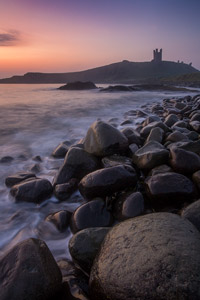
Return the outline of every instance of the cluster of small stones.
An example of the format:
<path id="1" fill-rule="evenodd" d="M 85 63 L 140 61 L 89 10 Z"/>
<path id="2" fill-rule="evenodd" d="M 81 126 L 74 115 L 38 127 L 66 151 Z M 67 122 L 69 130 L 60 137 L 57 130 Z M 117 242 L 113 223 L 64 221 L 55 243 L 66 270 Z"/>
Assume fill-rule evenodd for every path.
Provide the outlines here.
<path id="1" fill-rule="evenodd" d="M 77 144 L 70 146 L 64 141 L 53 152 L 54 157 L 64 157 L 64 161 L 52 183 L 45 179 L 37 178 L 34 173 L 18 173 L 6 178 L 6 184 L 17 201 L 26 201 L 38 203 L 54 194 L 60 201 L 68 201 L 77 188 L 85 201 L 73 213 L 63 210 L 47 216 L 46 221 L 51 222 L 62 232 L 70 226 L 73 235 L 69 243 L 69 250 L 72 257 L 72 262 L 65 260 L 56 263 L 44 242 L 39 240 L 29 239 L 19 244 L 5 254 L 0 263 L 0 299 L 55 299 L 94 299 L 109 299 L 113 300 L 134 299 L 200 299 L 200 232 L 200 95 L 191 97 L 164 99 L 163 103 L 152 106 L 150 115 L 144 112 L 146 119 L 136 127 L 125 127 L 121 131 L 109 124 L 102 121 L 97 121 L 91 125 L 85 137 Z"/>

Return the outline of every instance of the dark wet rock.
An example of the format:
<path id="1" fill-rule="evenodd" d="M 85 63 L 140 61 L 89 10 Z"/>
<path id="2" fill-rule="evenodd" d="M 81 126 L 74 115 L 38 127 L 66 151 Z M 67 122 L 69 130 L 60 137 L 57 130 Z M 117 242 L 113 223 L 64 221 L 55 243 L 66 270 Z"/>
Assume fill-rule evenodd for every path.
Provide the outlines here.
<path id="1" fill-rule="evenodd" d="M 147 137 L 152 129 L 156 127 L 158 127 L 164 130 L 165 133 L 169 131 L 169 128 L 162 122 L 155 122 L 157 121 L 150 123 L 142 129 L 140 133 L 142 137 L 147 138 Z"/>
<path id="2" fill-rule="evenodd" d="M 53 189 L 51 184 L 48 180 L 44 179 L 36 178 L 38 179 L 31 179 L 27 181 L 23 182 L 22 182 L 13 186 L 10 191 L 11 195 L 14 197 L 17 202 L 23 201 L 30 202 L 38 203 L 47 198 L 51 196 Z"/>
<path id="3" fill-rule="evenodd" d="M 37 164 L 32 164 L 34 165 L 30 166 L 30 168 L 29 168 L 31 172 L 35 173 L 39 173 L 41 170 L 40 164 L 36 163 Z"/>
<path id="4" fill-rule="evenodd" d="M 133 156 L 133 162 L 141 169 L 151 169 L 159 165 L 166 163 L 168 159 L 169 155 L 169 151 L 165 149 L 165 147 L 159 143 L 155 141 L 150 141 L 141 148 L 135 152 L 135 154 Z"/>
<path id="5" fill-rule="evenodd" d="M 181 204 L 184 201 L 191 201 L 194 197 L 195 190 L 192 181 L 185 176 L 177 173 L 170 172 L 168 173 L 164 173 L 155 175 L 150 177 L 146 179 L 145 184 L 146 191 L 148 196 L 152 201 L 153 204 L 160 206 L 164 206 L 168 204 L 177 205 Z"/>
<path id="6" fill-rule="evenodd" d="M 64 143 L 61 143 L 61 145 L 60 143 L 52 153 L 52 156 L 56 158 L 64 158 L 69 149 L 69 146 Z"/>
<path id="7" fill-rule="evenodd" d="M 89 153 L 93 154 L 97 156 L 105 156 L 109 155 L 122 153 L 127 150 L 128 146 L 128 141 L 125 135 L 115 128 L 109 124 L 102 121 L 96 121 L 89 128 L 85 138 L 84 145 L 84 149 Z"/>
<path id="8" fill-rule="evenodd" d="M 132 143 L 134 144 L 130 144 L 129 147 L 129 151 L 131 155 L 131 156 L 139 149 L 137 145 L 138 144 Z"/>
<path id="9" fill-rule="evenodd" d="M 170 127 L 176 123 L 178 120 L 179 122 L 179 117 L 178 119 L 177 115 L 173 114 L 169 114 L 166 118 L 164 123 L 169 127 Z"/>
<path id="10" fill-rule="evenodd" d="M 173 124 L 172 128 L 176 127 L 187 128 L 188 126 L 187 122 L 183 121 L 177 121 L 177 122 Z"/>
<path id="11" fill-rule="evenodd" d="M 99 162 L 97 158 L 92 155 L 88 153 L 83 149 L 76 147 L 71 147 L 66 156 L 63 164 L 60 168 L 57 174 L 54 179 L 53 183 L 54 187 L 55 185 L 69 182 L 72 178 L 75 178 L 79 180 L 85 176 L 85 175 L 98 169 L 99 167 Z"/>
<path id="12" fill-rule="evenodd" d="M 140 118 L 142 117 L 146 117 L 148 114 L 145 112 L 141 110 L 137 110 L 137 112 L 136 116 Z"/>
<path id="13" fill-rule="evenodd" d="M 19 243 L 10 250 L 1 258 L 0 265 L 0 300 L 18 300 L 22 299 L 27 300 L 48 300 L 53 298 L 60 291 L 62 278 L 61 273 L 51 253 L 45 243 L 40 240 L 31 238 Z"/>
<path id="14" fill-rule="evenodd" d="M 143 126 L 147 126 L 148 124 L 157 121 L 155 122 L 160 122 L 161 121 L 160 117 L 159 117 L 156 115 L 151 115 L 153 116 L 149 116 L 144 120 L 143 125 Z"/>
<path id="15" fill-rule="evenodd" d="M 194 202 L 188 206 L 181 212 L 181 216 L 186 219 L 188 219 L 200 232 L 200 200 Z"/>
<path id="16" fill-rule="evenodd" d="M 183 141 L 187 141 L 188 139 L 188 137 L 184 134 L 179 131 L 176 131 L 175 129 L 175 131 L 168 135 L 166 139 L 166 141 L 175 142 Z"/>
<path id="17" fill-rule="evenodd" d="M 130 92 L 135 91 L 134 87 L 132 86 L 120 85 L 117 85 L 113 86 L 108 86 L 110 87 L 100 89 L 101 92 Z"/>
<path id="18" fill-rule="evenodd" d="M 126 120 L 124 121 L 120 124 L 121 126 L 131 124 L 134 122 L 131 120 Z"/>
<path id="19" fill-rule="evenodd" d="M 35 156 L 31 159 L 37 162 L 42 162 L 42 160 L 41 156 L 37 155 Z"/>
<path id="20" fill-rule="evenodd" d="M 104 168 L 105 168 L 121 165 L 125 165 L 132 166 L 132 160 L 129 158 L 125 156 L 113 155 L 111 156 L 109 156 L 102 158 L 102 164 Z"/>
<path id="21" fill-rule="evenodd" d="M 174 131 L 178 131 L 186 135 L 190 133 L 190 130 L 186 128 L 182 127 L 174 126 L 174 125 L 170 128 Z"/>
<path id="22" fill-rule="evenodd" d="M 18 172 L 18 173 L 8 176 L 5 180 L 5 182 L 6 186 L 11 187 L 14 185 L 15 185 L 25 180 L 30 178 L 34 178 L 36 177 L 34 173 L 26 172 Z"/>
<path id="23" fill-rule="evenodd" d="M 130 187 L 134 188 L 137 182 L 137 178 L 135 170 L 132 167 L 120 165 L 118 166 L 98 170 L 87 175 L 82 179 L 79 185 L 79 189 L 84 198 L 88 199 L 88 200 L 92 199 L 96 197 L 105 197 L 111 195 L 116 192 L 123 190 Z"/>
<path id="24" fill-rule="evenodd" d="M 164 213 L 155 213 L 131 219 L 122 222 L 111 229 L 106 236 L 102 244 L 100 252 L 93 265 L 90 276 L 90 290 L 91 298 L 97 300 L 116 300 L 139 299 L 166 299 L 170 300 L 183 299 L 191 299 L 198 300 L 200 297 L 200 292 L 199 288 L 200 282 L 200 235 L 196 228 L 189 222 L 174 214 Z"/>
<path id="25" fill-rule="evenodd" d="M 63 90 L 84 90 L 97 89 L 96 85 L 92 82 L 87 82 L 75 81 L 77 82 L 72 82 L 68 83 L 65 85 L 58 88 L 58 89 Z"/>
<path id="26" fill-rule="evenodd" d="M 192 129 L 197 132 L 200 133 L 200 122 L 198 121 L 192 121 L 189 123 Z"/>
<path id="27" fill-rule="evenodd" d="M 174 171 L 185 174 L 192 173 L 193 173 L 200 169 L 200 156 L 195 153 L 182 149 L 176 148 L 172 148 L 170 151 L 170 158 L 169 162 Z"/>
<path id="28" fill-rule="evenodd" d="M 200 190 L 200 170 L 196 172 L 192 175 L 192 179 L 194 183 L 195 183 L 198 188 L 199 192 Z"/>
<path id="29" fill-rule="evenodd" d="M 121 130 L 121 132 L 125 135 L 128 140 L 129 145 L 130 144 L 134 144 L 132 143 L 139 145 L 137 146 L 141 145 L 143 141 L 140 136 L 138 132 L 132 128 L 130 127 L 128 127 Z"/>
<path id="30" fill-rule="evenodd" d="M 93 227 L 108 227 L 112 224 L 113 220 L 111 215 L 109 211 L 107 210 L 105 202 L 100 198 L 96 199 L 82 205 L 77 208 L 72 216 L 71 221 L 71 229 L 73 233 L 75 233 L 83 229 Z"/>
<path id="31" fill-rule="evenodd" d="M 153 127 L 149 134 L 147 138 L 145 143 L 147 143 L 151 141 L 155 141 L 159 143 L 162 143 L 163 138 L 164 134 L 164 133 L 163 129 L 159 128 L 160 127 L 155 127 L 154 129 Z"/>
<path id="32" fill-rule="evenodd" d="M 141 215 L 144 211 L 144 199 L 141 193 L 139 192 L 134 192 L 130 194 L 121 195 L 115 202 L 114 205 L 114 209 L 113 213 L 115 218 L 120 221 L 122 221 L 131 218 Z"/>
<path id="33" fill-rule="evenodd" d="M 13 157 L 9 156 L 5 156 L 1 158 L 0 159 L 0 163 L 9 163 L 13 161 L 15 159 Z"/>
<path id="34" fill-rule="evenodd" d="M 89 278 L 85 274 L 70 261 L 64 260 L 64 259 L 57 262 L 60 269 L 62 273 L 63 279 L 63 289 L 62 296 L 59 300 L 89 300 L 88 295 L 88 290 Z"/>
<path id="35" fill-rule="evenodd" d="M 171 167 L 165 164 L 158 166 L 152 169 L 148 174 L 148 176 L 152 176 L 162 173 L 170 172 L 173 171 Z"/>
<path id="36" fill-rule="evenodd" d="M 55 186 L 54 193 L 57 198 L 61 201 L 65 201 L 69 199 L 72 194 L 77 190 L 78 186 L 78 180 L 74 178 L 73 178 L 67 183 L 59 184 Z"/>
<path id="37" fill-rule="evenodd" d="M 56 212 L 49 215 L 45 218 L 45 221 L 50 222 L 52 222 L 57 228 L 60 232 L 62 232 L 66 230 L 69 225 L 72 213 L 66 210 L 63 210 Z"/>
<path id="38" fill-rule="evenodd" d="M 179 148 L 189 151 L 199 154 L 200 154 L 200 140 L 199 140 L 192 142 L 194 141 L 184 142 L 184 141 L 173 143 L 167 147 L 170 149 L 173 147 Z"/>
<path id="39" fill-rule="evenodd" d="M 193 114 L 193 115 L 190 120 L 191 121 L 196 121 L 200 122 L 200 113 L 197 113 Z"/>
<path id="40" fill-rule="evenodd" d="M 186 107 L 186 103 L 178 102 L 176 102 L 175 107 L 176 108 L 180 110 L 181 110 Z"/>
<path id="41" fill-rule="evenodd" d="M 190 131 L 187 135 L 188 139 L 192 140 L 193 141 L 198 140 L 199 136 L 199 134 L 198 133 L 194 131 Z"/>
<path id="42" fill-rule="evenodd" d="M 90 273 L 90 270 L 92 266 L 94 260 L 100 248 L 100 246 L 103 240 L 110 229 L 109 227 L 98 227 L 94 228 L 90 228 L 84 229 L 75 234 L 70 240 L 69 243 L 69 250 L 72 257 L 73 261 L 81 267 L 85 272 Z"/>

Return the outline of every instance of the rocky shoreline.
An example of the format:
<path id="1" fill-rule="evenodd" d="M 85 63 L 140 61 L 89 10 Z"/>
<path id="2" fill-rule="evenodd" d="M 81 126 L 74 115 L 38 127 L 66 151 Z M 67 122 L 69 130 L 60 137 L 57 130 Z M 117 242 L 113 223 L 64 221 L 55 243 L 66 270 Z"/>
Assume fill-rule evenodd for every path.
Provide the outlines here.
<path id="1" fill-rule="evenodd" d="M 139 114 L 146 119 L 135 127 L 124 127 L 121 131 L 108 123 L 98 120 L 90 126 L 85 137 L 72 147 L 63 141 L 53 152 L 54 157 L 65 158 L 52 183 L 45 179 L 37 178 L 34 172 L 17 173 L 6 178 L 5 183 L 16 202 L 23 201 L 39 203 L 54 194 L 60 201 L 66 201 L 78 189 L 85 201 L 73 213 L 63 210 L 46 216 L 46 222 L 52 222 L 60 232 L 70 227 L 73 235 L 69 243 L 69 250 L 73 261 L 63 260 L 56 262 L 45 243 L 37 239 L 28 239 L 16 245 L 0 259 L 0 300 L 15 299 L 48 299 L 112 300 L 139 299 L 200 299 L 199 285 L 200 281 L 200 161 L 200 95 L 165 99 L 161 104 L 153 105 L 149 114 L 145 109 Z M 129 120 L 123 123 L 129 125 Z"/>

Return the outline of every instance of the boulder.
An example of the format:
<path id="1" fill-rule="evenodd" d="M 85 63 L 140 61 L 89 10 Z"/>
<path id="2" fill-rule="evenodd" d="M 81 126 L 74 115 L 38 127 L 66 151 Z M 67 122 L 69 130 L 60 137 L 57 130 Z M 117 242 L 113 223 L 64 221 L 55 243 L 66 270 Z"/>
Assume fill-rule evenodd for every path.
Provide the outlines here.
<path id="1" fill-rule="evenodd" d="M 90 228 L 84 229 L 75 234 L 70 240 L 69 243 L 69 250 L 72 257 L 73 261 L 81 267 L 86 273 L 90 273 L 90 270 L 92 266 L 94 260 L 100 248 L 100 246 L 103 240 L 110 229 L 109 227 L 99 227 L 95 228 Z"/>
<path id="2" fill-rule="evenodd" d="M 10 299 L 15 300 L 50 300 L 60 292 L 62 279 L 61 273 L 51 253 L 45 243 L 40 240 L 30 238 L 16 245 L 3 256 L 0 261 L 0 300 L 6 300 Z"/>
<path id="3" fill-rule="evenodd" d="M 116 166 L 98 170 L 87 175 L 83 178 L 79 184 L 79 189 L 84 198 L 90 200 L 96 197 L 105 197 L 113 194 L 114 193 L 131 187 L 134 188 L 137 182 L 137 178 L 135 170 L 131 166 L 120 165 Z"/>
<path id="4" fill-rule="evenodd" d="M 147 138 L 145 143 L 147 143 L 151 141 L 157 141 L 158 143 L 162 143 L 163 138 L 164 134 L 164 132 L 161 128 L 157 127 L 156 127 L 152 129 L 149 134 Z"/>
<path id="5" fill-rule="evenodd" d="M 39 203 L 52 195 L 53 189 L 51 183 L 46 179 L 42 179 L 38 178 L 36 179 L 30 179 L 27 181 L 25 181 L 13 186 L 10 191 L 11 195 L 14 197 L 17 202 L 21 201 Z"/>
<path id="6" fill-rule="evenodd" d="M 167 136 L 166 141 L 175 142 L 183 141 L 187 141 L 188 139 L 188 137 L 184 134 L 179 131 L 176 130 Z"/>
<path id="7" fill-rule="evenodd" d="M 140 133 L 142 137 L 147 138 L 147 137 L 152 129 L 156 127 L 158 127 L 164 130 L 165 133 L 169 131 L 169 129 L 164 123 L 160 121 L 160 122 L 155 121 L 155 122 L 150 123 L 142 129 Z"/>
<path id="8" fill-rule="evenodd" d="M 154 213 L 124 221 L 113 227 L 106 236 L 103 242 L 99 253 L 95 260 L 91 271 L 89 284 L 91 299 L 100 300 L 116 300 L 139 299 L 145 300 L 154 299 L 164 299 L 168 300 L 185 299 L 191 299 L 196 300 L 200 299 L 200 258 L 199 254 L 200 250 L 200 235 L 197 229 L 189 222 L 174 214 L 164 213 Z"/>
<path id="9" fill-rule="evenodd" d="M 194 186 L 191 180 L 181 174 L 170 172 L 168 173 L 164 173 L 155 175 L 147 178 L 145 182 L 145 186 L 148 197 L 152 200 L 153 204 L 165 205 L 170 204 L 179 205 L 179 203 L 181 203 L 186 200 L 191 201 L 194 197 Z"/>
<path id="10" fill-rule="evenodd" d="M 184 141 L 173 143 L 167 147 L 169 148 L 169 149 L 173 147 L 184 149 L 184 150 L 193 152 L 199 154 L 200 154 L 200 139 L 196 141 L 194 141 L 184 142 Z"/>
<path id="11" fill-rule="evenodd" d="M 109 211 L 107 210 L 105 202 L 100 198 L 98 198 L 82 205 L 77 208 L 72 216 L 71 221 L 71 229 L 73 233 L 75 233 L 83 229 L 93 227 L 107 227 L 111 225 L 113 221 L 113 219 Z"/>
<path id="12" fill-rule="evenodd" d="M 17 173 L 9 176 L 5 179 L 5 183 L 7 187 L 12 187 L 12 186 L 20 183 L 21 182 L 30 178 L 34 178 L 36 177 L 34 173 L 28 172 L 19 172 Z"/>
<path id="13" fill-rule="evenodd" d="M 173 171 L 171 167 L 165 164 L 158 166 L 152 169 L 148 174 L 148 176 L 152 176 L 162 173 L 170 172 Z"/>
<path id="14" fill-rule="evenodd" d="M 84 90 L 97 89 L 96 85 L 92 82 L 85 82 L 78 81 L 74 82 L 70 82 L 65 85 L 58 88 L 60 90 Z"/>
<path id="15" fill-rule="evenodd" d="M 164 146 L 159 143 L 155 141 L 150 141 L 138 150 L 133 154 L 133 162 L 141 169 L 151 169 L 159 165 L 166 163 L 168 159 L 169 153 L 169 152 Z"/>
<path id="16" fill-rule="evenodd" d="M 200 113 L 194 113 L 191 118 L 190 120 L 193 121 L 199 121 L 200 123 Z"/>
<path id="17" fill-rule="evenodd" d="M 170 158 L 169 163 L 175 172 L 186 174 L 191 174 L 199 170 L 200 170 L 200 156 L 195 153 L 182 149 L 176 148 L 172 148 L 170 151 Z"/>
<path id="18" fill-rule="evenodd" d="M 121 132 L 125 135 L 128 140 L 128 143 L 131 144 L 133 143 L 139 146 L 140 145 L 142 144 L 143 140 L 140 136 L 138 132 L 131 127 L 128 127 L 121 130 Z"/>
<path id="19" fill-rule="evenodd" d="M 113 156 L 109 156 L 102 158 L 102 164 L 104 168 L 105 168 L 121 165 L 125 165 L 132 166 L 132 162 L 131 158 L 125 157 L 127 156 L 111 155 Z"/>
<path id="20" fill-rule="evenodd" d="M 199 192 L 200 190 L 200 170 L 196 172 L 192 175 L 192 179 L 194 183 L 195 183 L 198 188 Z"/>
<path id="21" fill-rule="evenodd" d="M 189 123 L 192 129 L 197 132 L 200 133 L 200 122 L 198 121 L 192 121 Z"/>
<path id="22" fill-rule="evenodd" d="M 188 206 L 181 212 L 181 216 L 186 219 L 188 219 L 200 232 L 200 200 L 194 202 Z"/>
<path id="23" fill-rule="evenodd" d="M 66 210 L 62 210 L 57 212 L 56 212 L 49 215 L 45 218 L 45 221 L 52 222 L 57 228 L 60 232 L 62 232 L 66 230 L 69 225 L 72 213 Z"/>
<path id="24" fill-rule="evenodd" d="M 175 127 L 187 128 L 188 126 L 187 122 L 180 120 L 182 121 L 178 121 L 175 123 L 174 124 L 172 127 L 172 128 Z"/>
<path id="25" fill-rule="evenodd" d="M 114 205 L 114 210 L 113 214 L 115 218 L 119 221 L 122 221 L 131 218 L 141 215 L 144 211 L 144 200 L 143 195 L 139 192 L 134 192 L 130 194 L 121 195 L 115 202 Z"/>
<path id="26" fill-rule="evenodd" d="M 117 154 L 127 151 L 128 147 L 128 140 L 124 134 L 122 133 L 117 129 L 107 123 L 106 123 L 102 121 L 96 121 L 89 128 L 84 141 L 84 148 L 87 152 L 97 156 L 106 156 L 111 155 L 116 153 Z"/>
<path id="27" fill-rule="evenodd" d="M 73 178 L 67 183 L 59 184 L 55 186 L 54 193 L 57 198 L 61 201 L 65 201 L 69 199 L 72 194 L 77 190 L 78 186 L 78 180 L 74 178 Z"/>
<path id="28" fill-rule="evenodd" d="M 85 150 L 78 147 L 71 147 L 66 156 L 63 164 L 60 168 L 57 174 L 54 179 L 53 184 L 54 186 L 58 184 L 68 183 L 72 178 L 77 178 L 75 179 L 81 180 L 85 175 L 98 169 L 99 167 L 99 162 L 97 158 L 90 154 L 85 151 Z"/>
<path id="29" fill-rule="evenodd" d="M 164 123 L 169 127 L 170 127 L 176 123 L 178 120 L 179 122 L 179 117 L 178 119 L 177 115 L 173 114 L 169 114 L 165 119 L 165 122 Z"/>
<path id="30" fill-rule="evenodd" d="M 148 124 L 156 121 L 159 122 L 161 121 L 160 117 L 159 117 L 156 115 L 151 115 L 153 116 L 149 116 L 144 120 L 143 125 L 144 127 L 148 125 Z"/>
<path id="31" fill-rule="evenodd" d="M 63 278 L 62 291 L 62 297 L 59 298 L 59 300 L 89 300 L 88 295 L 88 289 L 89 280 L 88 276 L 85 275 L 85 273 L 75 266 L 72 262 L 65 259 L 63 259 L 57 262 L 60 269 L 62 273 Z"/>
<path id="32" fill-rule="evenodd" d="M 57 146 L 52 153 L 52 156 L 56 158 L 64 158 L 69 149 L 69 146 L 63 142 Z"/>

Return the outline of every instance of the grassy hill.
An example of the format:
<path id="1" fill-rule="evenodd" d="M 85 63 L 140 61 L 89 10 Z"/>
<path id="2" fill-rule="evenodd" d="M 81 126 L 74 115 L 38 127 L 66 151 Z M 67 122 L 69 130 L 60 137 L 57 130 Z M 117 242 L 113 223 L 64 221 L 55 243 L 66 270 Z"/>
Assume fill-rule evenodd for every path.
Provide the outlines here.
<path id="1" fill-rule="evenodd" d="M 200 87 L 200 72 L 196 72 L 194 73 L 184 74 L 182 75 L 169 77 L 162 80 L 163 83 L 168 83 L 172 84 L 183 85 L 193 87 Z"/>
<path id="2" fill-rule="evenodd" d="M 197 72 L 199 71 L 189 65 L 182 63 L 178 63 L 167 61 L 163 61 L 159 63 L 149 62 L 135 62 L 123 61 L 121 62 L 115 63 L 108 65 L 87 70 L 78 72 L 64 73 L 27 73 L 22 76 L 14 76 L 10 78 L 2 79 L 1 78 L 0 83 L 64 83 L 76 81 L 91 81 L 95 83 L 131 83 L 145 81 L 149 81 L 157 79 L 165 78 L 171 76 L 176 76 L 184 74 Z"/>

